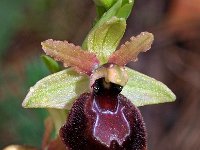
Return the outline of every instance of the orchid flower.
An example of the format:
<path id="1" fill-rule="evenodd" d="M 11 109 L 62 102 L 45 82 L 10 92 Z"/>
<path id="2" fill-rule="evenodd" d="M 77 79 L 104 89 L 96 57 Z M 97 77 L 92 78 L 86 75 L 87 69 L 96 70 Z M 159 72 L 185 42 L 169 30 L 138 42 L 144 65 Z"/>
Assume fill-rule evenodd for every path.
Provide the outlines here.
<path id="1" fill-rule="evenodd" d="M 57 131 L 66 147 L 73 150 L 82 149 L 114 149 L 147 150 L 146 135 L 146 129 L 140 112 L 137 107 L 147 105 L 167 102 L 171 102 L 175 100 L 175 96 L 171 90 L 164 84 L 152 78 L 127 67 L 125 65 L 131 61 L 137 61 L 139 52 L 145 52 L 150 49 L 154 39 L 154 35 L 148 32 L 143 32 L 137 36 L 132 37 L 117 49 L 119 43 L 126 29 L 126 21 L 131 11 L 133 5 L 133 1 L 121 0 L 116 1 L 112 0 L 95 0 L 98 15 L 96 24 L 87 36 L 82 46 L 77 46 L 66 41 L 58 41 L 50 39 L 41 43 L 43 51 L 55 60 L 62 62 L 66 69 L 52 74 L 40 80 L 31 88 L 22 104 L 26 108 L 42 108 L 67 110 L 65 121 L 62 119 L 57 125 Z M 49 64 L 53 64 L 49 60 L 45 59 Z M 54 120 L 59 120 L 59 117 Z"/>

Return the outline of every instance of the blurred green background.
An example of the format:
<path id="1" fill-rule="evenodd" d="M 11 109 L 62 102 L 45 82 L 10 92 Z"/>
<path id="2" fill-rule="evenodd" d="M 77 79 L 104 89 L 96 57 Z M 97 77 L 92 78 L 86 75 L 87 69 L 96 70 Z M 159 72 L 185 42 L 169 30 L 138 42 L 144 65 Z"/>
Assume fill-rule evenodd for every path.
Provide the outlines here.
<path id="1" fill-rule="evenodd" d="M 183 0 L 136 0 L 133 11 L 128 21 L 127 31 L 122 41 L 128 40 L 132 36 L 144 31 L 154 32 L 155 37 L 155 41 L 151 50 L 147 53 L 140 55 L 138 63 L 130 63 L 129 66 L 161 81 L 168 85 L 177 95 L 177 101 L 174 103 L 142 107 L 141 109 L 148 131 L 148 145 L 150 150 L 178 150 L 199 149 L 200 127 L 200 121 L 198 117 L 200 114 L 200 99 L 199 99 L 200 85 L 200 0 L 192 0 L 188 2 Z M 30 86 L 32 86 L 40 79 L 50 74 L 40 59 L 42 52 L 40 42 L 50 38 L 60 40 L 66 40 L 80 46 L 84 38 L 91 27 L 95 16 L 95 9 L 92 0 L 12 0 L 1 0 L 0 3 L 0 149 L 10 144 L 21 144 L 32 145 L 40 147 L 44 129 L 43 121 L 48 113 L 43 109 L 22 109 L 21 104 Z"/>

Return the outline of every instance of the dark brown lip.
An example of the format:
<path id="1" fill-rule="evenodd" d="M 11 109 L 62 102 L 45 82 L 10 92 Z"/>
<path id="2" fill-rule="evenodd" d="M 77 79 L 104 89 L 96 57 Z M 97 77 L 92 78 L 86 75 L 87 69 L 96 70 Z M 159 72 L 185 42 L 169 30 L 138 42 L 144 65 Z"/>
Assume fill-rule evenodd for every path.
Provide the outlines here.
<path id="1" fill-rule="evenodd" d="M 139 111 L 127 98 L 120 94 L 117 95 L 118 101 L 118 111 L 113 112 L 108 110 L 107 112 L 112 112 L 107 114 L 99 108 L 100 112 L 95 112 L 94 101 L 94 95 L 91 93 L 84 93 L 76 100 L 72 108 L 68 118 L 65 124 L 60 130 L 60 135 L 62 140 L 69 149 L 76 150 L 108 150 L 142 150 L 146 149 L 146 131 L 142 117 Z M 98 115 L 101 120 L 97 120 Z M 98 133 L 94 133 L 94 130 L 98 131 Z M 116 136 L 110 140 L 113 135 Z"/>

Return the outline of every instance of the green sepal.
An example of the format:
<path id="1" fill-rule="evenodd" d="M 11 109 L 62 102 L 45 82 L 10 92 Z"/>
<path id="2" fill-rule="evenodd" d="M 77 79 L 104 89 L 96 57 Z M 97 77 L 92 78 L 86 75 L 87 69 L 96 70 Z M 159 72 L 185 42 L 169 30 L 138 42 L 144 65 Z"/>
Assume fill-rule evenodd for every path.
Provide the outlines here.
<path id="1" fill-rule="evenodd" d="M 69 69 L 64 70 L 53 74 L 46 77 L 37 82 L 34 86 L 30 88 L 30 90 L 22 104 L 23 107 L 28 108 L 49 108 L 66 109 L 70 110 L 71 107 L 75 99 L 79 97 L 82 93 L 90 91 L 89 90 L 89 79 L 87 76 L 76 73 L 73 69 L 69 68 Z"/>
<path id="2" fill-rule="evenodd" d="M 41 58 L 44 63 L 50 72 L 53 73 L 60 71 L 61 69 L 59 65 L 55 60 L 50 57 L 45 55 L 41 55 Z"/>
<path id="3" fill-rule="evenodd" d="M 126 26 L 126 22 L 125 19 L 121 18 L 122 19 L 114 17 L 108 21 L 94 30 L 90 33 L 87 39 L 87 47 L 88 51 L 95 53 L 100 62 L 100 64 L 103 64 L 107 62 L 108 60 L 108 58 L 116 49 L 125 31 Z"/>
<path id="4" fill-rule="evenodd" d="M 167 102 L 171 102 L 175 101 L 176 97 L 172 91 L 165 85 L 163 83 L 152 78 L 143 74 L 128 68 L 127 69 L 126 67 L 129 78 L 129 79 L 127 83 L 124 87 L 121 93 L 122 94 L 126 97 L 136 106 L 141 106 L 153 104 L 163 103 Z"/>
<path id="5" fill-rule="evenodd" d="M 102 1 L 98 0 L 97 7 L 97 15 L 98 13 L 97 21 L 98 21 L 90 32 L 85 40 L 82 45 L 83 49 L 88 50 L 95 53 L 100 61 L 100 64 L 105 64 L 108 60 L 108 56 L 112 54 L 116 49 L 121 39 L 122 38 L 126 28 L 126 20 L 128 16 L 129 16 L 133 5 L 133 1 L 129 0 L 130 1 L 124 0 L 117 0 L 114 4 L 112 1 L 112 6 L 105 13 L 104 7 L 105 9 L 104 5 L 100 5 L 103 0 Z M 101 16 L 101 20 L 98 20 L 100 16 Z"/>

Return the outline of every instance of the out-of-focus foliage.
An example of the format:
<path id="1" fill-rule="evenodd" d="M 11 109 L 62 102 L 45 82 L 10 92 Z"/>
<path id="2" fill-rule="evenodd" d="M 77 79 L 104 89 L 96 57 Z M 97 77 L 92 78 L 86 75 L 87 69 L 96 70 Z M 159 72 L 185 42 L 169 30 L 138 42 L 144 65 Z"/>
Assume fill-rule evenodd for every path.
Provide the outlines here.
<path id="1" fill-rule="evenodd" d="M 13 93 L 17 90 L 12 90 L 9 86 L 7 81 L 9 77 L 10 79 L 8 80 L 20 80 L 20 76 L 14 73 L 10 74 L 11 72 L 5 76 L 5 74 L 1 74 L 5 80 L 1 80 L 1 86 L 5 88 L 0 89 L 4 93 L 4 97 L 1 97 L 0 102 L 0 116 L 1 114 L 0 121 L 0 126 L 1 132 L 0 136 L 1 142 L 0 149 L 5 144 L 14 144 L 12 143 L 20 144 L 24 144 L 40 146 L 44 130 L 43 122 L 45 118 L 47 115 L 46 111 L 42 110 L 43 109 L 31 110 L 27 110 L 22 108 L 21 105 L 21 101 L 23 93 L 26 93 L 28 87 L 32 85 L 37 81 L 48 74 L 48 70 L 46 68 L 40 60 L 41 59 L 35 59 L 25 66 L 25 78 L 22 84 L 16 85 L 21 87 L 15 87 L 19 90 L 17 96 L 16 93 Z"/>
<path id="2" fill-rule="evenodd" d="M 0 28 L 0 55 L 2 54 L 4 50 L 8 47 L 11 42 L 12 41 L 10 41 L 13 35 L 14 35 L 21 24 L 23 20 L 24 16 L 21 7 L 22 9 L 25 5 L 26 0 L 20 0 L 16 1 L 8 0 L 1 0 L 0 3 L 0 21 L 1 19 Z"/>
<path id="3" fill-rule="evenodd" d="M 48 11 L 50 4 L 54 1 L 42 0 L 33 0 L 35 1 L 19 0 L 15 1 L 11 0 L 1 0 L 0 3 L 0 21 L 1 19 L 0 28 L 0 56 L 4 53 L 6 48 L 8 48 L 10 44 L 12 44 L 13 37 L 22 27 L 28 23 L 30 25 L 27 27 L 35 28 L 36 30 L 35 26 L 38 26 L 38 29 L 45 29 L 45 24 L 39 24 L 40 20 L 42 20 L 46 15 L 47 17 L 47 9 Z M 28 17 L 27 14 L 31 14 L 31 17 Z M 37 15 L 34 14 L 37 13 Z"/>

